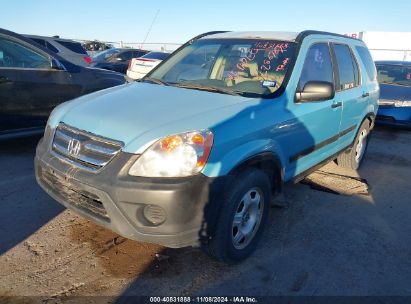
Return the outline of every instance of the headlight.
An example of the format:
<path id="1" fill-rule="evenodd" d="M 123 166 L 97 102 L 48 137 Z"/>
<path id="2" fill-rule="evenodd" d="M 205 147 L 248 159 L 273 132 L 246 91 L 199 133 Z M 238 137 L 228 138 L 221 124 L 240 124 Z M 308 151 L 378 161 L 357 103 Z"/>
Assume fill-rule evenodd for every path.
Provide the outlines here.
<path id="1" fill-rule="evenodd" d="M 155 177 L 179 177 L 190 176 L 199 173 L 205 166 L 213 144 L 213 133 L 207 130 L 196 132 L 190 132 L 169 136 L 158 141 L 149 148 L 140 156 L 129 170 L 129 174 L 134 176 Z"/>
<path id="2" fill-rule="evenodd" d="M 382 106 L 386 106 L 403 107 L 411 107 L 411 101 L 392 100 L 391 100 L 381 99 L 378 102 L 379 105 Z"/>

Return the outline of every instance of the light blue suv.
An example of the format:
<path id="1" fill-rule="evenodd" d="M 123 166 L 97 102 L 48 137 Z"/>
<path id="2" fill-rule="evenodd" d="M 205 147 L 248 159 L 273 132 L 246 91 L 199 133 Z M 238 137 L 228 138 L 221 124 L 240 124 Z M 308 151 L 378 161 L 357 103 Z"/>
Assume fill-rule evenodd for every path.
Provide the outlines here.
<path id="1" fill-rule="evenodd" d="M 331 33 L 306 31 L 301 33 L 275 32 L 214 32 L 201 35 L 189 41 L 140 81 L 90 94 L 60 105 L 50 116 L 44 137 L 37 147 L 35 166 L 38 183 L 55 199 L 70 209 L 128 238 L 175 247 L 199 245 L 216 258 L 228 262 L 240 261 L 250 255 L 255 248 L 267 223 L 269 210 L 285 182 L 298 181 L 314 169 L 334 159 L 341 166 L 358 169 L 366 149 L 368 135 L 374 124 L 379 93 L 375 67 L 367 48 L 362 41 Z"/>

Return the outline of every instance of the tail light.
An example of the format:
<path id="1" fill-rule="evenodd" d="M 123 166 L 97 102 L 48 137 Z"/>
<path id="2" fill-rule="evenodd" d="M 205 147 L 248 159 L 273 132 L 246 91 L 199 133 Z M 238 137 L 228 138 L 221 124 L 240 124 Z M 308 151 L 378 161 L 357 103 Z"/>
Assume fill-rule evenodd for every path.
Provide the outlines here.
<path id="1" fill-rule="evenodd" d="M 142 58 L 138 58 L 139 61 L 152 62 L 156 61 L 155 60 Z"/>
<path id="2" fill-rule="evenodd" d="M 88 64 L 92 64 L 92 59 L 91 58 L 87 56 L 83 56 L 83 58 Z"/>
<path id="3" fill-rule="evenodd" d="M 128 69 L 132 68 L 131 67 L 131 66 L 133 59 L 130 59 L 128 62 Z"/>

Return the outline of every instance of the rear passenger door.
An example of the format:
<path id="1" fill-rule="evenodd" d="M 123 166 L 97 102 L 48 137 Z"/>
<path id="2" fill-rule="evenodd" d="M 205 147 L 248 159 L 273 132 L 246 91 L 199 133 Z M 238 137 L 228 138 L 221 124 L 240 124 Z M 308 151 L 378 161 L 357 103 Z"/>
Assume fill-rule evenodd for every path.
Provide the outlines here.
<path id="1" fill-rule="evenodd" d="M 359 122 L 361 121 L 364 111 L 367 106 L 368 97 L 361 87 L 361 77 L 358 63 L 350 47 L 345 44 L 333 43 L 333 55 L 336 78 L 336 93 L 335 98 L 337 102 L 342 104 L 342 116 L 340 128 L 340 144 L 344 144 L 352 140 Z"/>
<path id="2" fill-rule="evenodd" d="M 341 114 L 341 106 L 337 104 L 335 98 L 327 100 L 322 100 L 304 101 L 295 103 L 295 109 L 293 113 L 298 119 L 301 126 L 301 135 L 295 140 L 290 148 L 290 158 L 291 168 L 295 167 L 294 172 L 298 174 L 317 164 L 333 154 L 338 150 L 338 143 Z M 296 91 L 301 93 L 309 82 L 325 82 L 334 84 L 334 71 L 332 63 L 332 58 L 328 42 L 318 42 L 310 46 L 307 52 Z"/>

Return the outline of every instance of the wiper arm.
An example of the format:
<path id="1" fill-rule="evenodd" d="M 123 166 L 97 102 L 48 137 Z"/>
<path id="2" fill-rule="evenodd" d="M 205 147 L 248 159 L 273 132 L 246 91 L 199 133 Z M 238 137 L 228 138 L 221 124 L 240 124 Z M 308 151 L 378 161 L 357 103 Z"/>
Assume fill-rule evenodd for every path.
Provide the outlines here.
<path id="1" fill-rule="evenodd" d="M 146 78 L 141 79 L 141 81 L 146 81 L 146 80 L 157 84 L 166 86 L 170 85 L 168 83 L 158 79 L 149 77 L 144 77 Z"/>
<path id="2" fill-rule="evenodd" d="M 177 87 L 193 89 L 200 90 L 215 92 L 221 93 L 238 96 L 242 96 L 244 93 L 240 91 L 226 90 L 226 89 L 210 86 L 206 86 L 197 84 L 189 83 L 171 83 L 169 84 Z"/>

